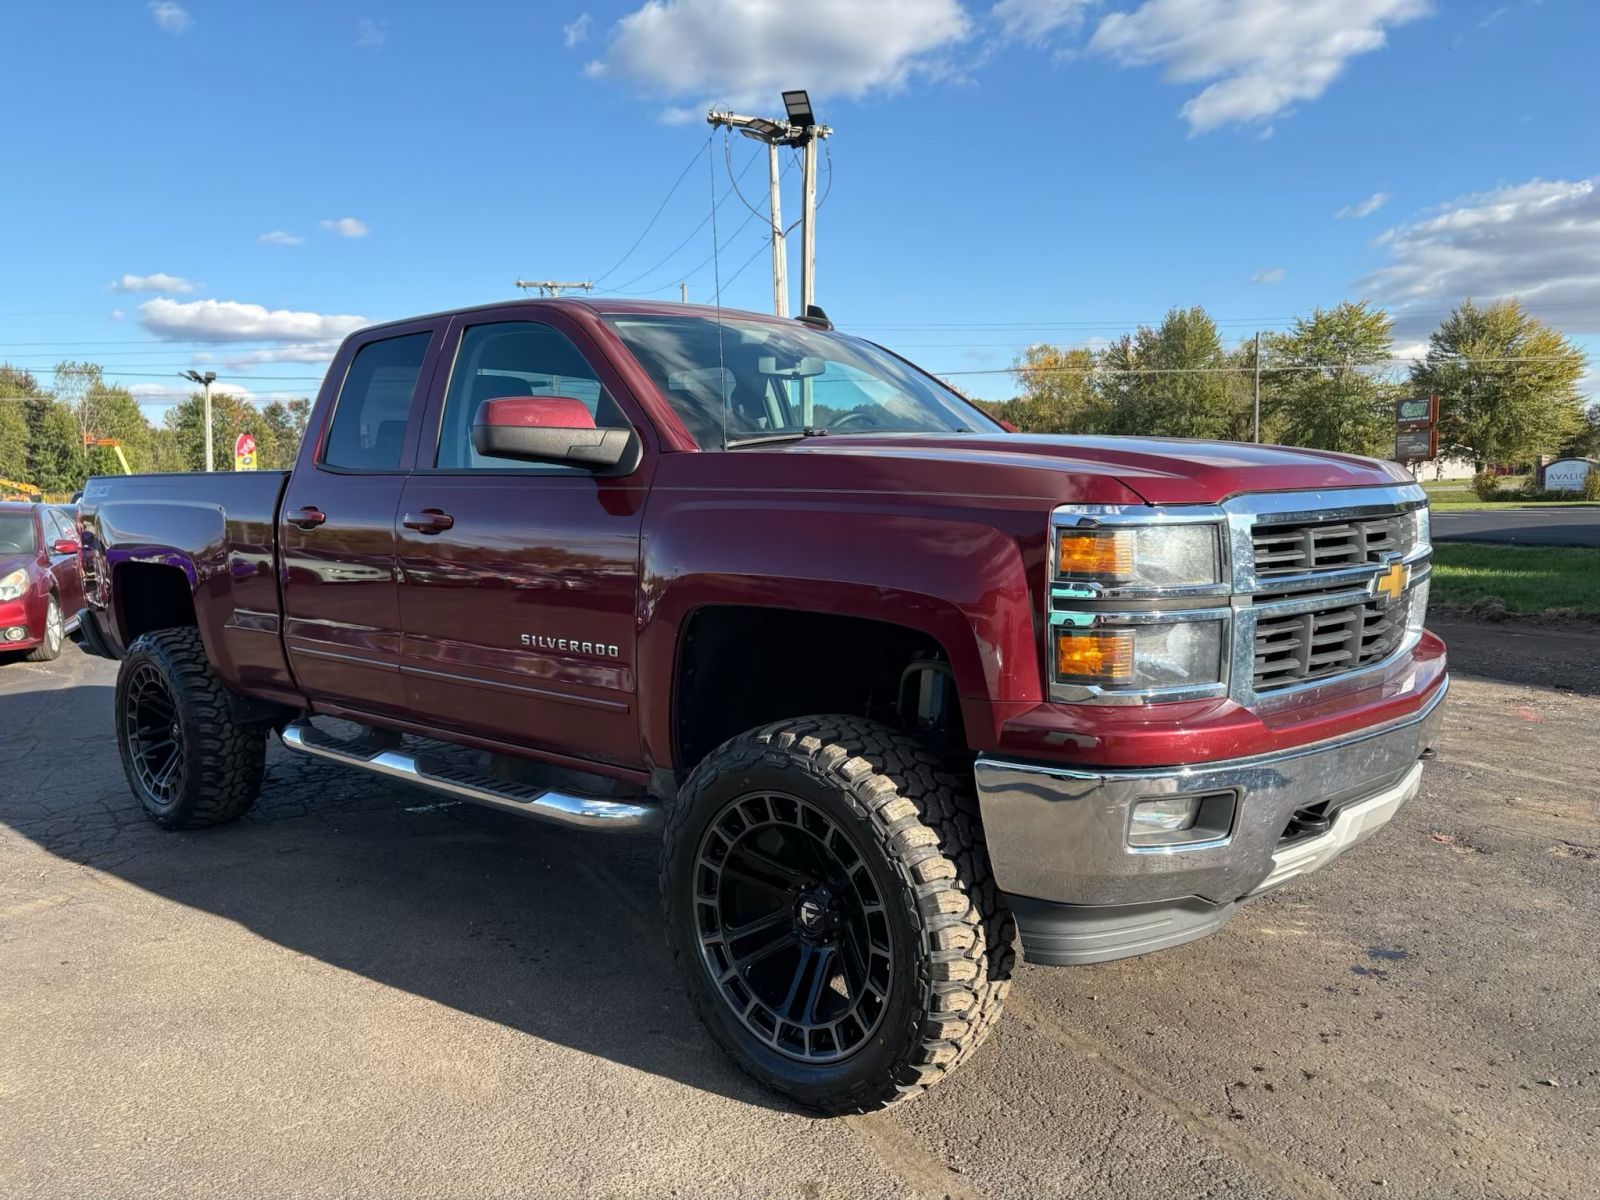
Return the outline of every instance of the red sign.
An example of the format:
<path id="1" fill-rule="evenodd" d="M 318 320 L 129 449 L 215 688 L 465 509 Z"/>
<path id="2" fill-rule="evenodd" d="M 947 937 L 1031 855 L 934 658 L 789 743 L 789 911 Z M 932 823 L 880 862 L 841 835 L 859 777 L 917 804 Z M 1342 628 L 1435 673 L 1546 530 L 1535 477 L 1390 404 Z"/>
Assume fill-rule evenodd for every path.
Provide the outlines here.
<path id="1" fill-rule="evenodd" d="M 234 449 L 234 467 L 235 471 L 253 470 L 257 469 L 257 451 L 255 439 L 251 433 L 244 432 L 237 437 Z"/>

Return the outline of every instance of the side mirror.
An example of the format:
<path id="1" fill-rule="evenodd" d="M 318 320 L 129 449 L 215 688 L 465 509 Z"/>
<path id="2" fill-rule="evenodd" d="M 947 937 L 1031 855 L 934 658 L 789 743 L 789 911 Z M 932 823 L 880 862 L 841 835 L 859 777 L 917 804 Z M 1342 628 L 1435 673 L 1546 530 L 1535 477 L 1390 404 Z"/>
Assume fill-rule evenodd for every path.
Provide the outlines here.
<path id="1" fill-rule="evenodd" d="M 472 429 L 473 446 L 479 455 L 538 463 L 579 466 L 591 469 L 618 468 L 638 455 L 637 441 L 631 428 L 598 429 L 588 408 L 579 400 L 558 396 L 493 398 L 486 400 L 477 408 Z"/>
<path id="2" fill-rule="evenodd" d="M 52 545 L 52 553 L 58 555 L 76 555 L 80 549 L 80 543 L 74 539 L 63 538 L 55 541 Z"/>

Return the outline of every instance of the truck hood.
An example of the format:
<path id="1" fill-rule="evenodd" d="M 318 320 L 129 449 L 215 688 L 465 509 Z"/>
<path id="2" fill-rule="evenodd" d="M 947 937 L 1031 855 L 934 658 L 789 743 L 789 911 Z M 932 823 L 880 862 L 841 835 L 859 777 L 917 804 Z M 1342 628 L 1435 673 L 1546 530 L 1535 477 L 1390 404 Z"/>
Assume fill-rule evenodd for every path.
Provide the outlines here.
<path id="1" fill-rule="evenodd" d="M 1021 467 L 1066 474 L 1111 476 L 1151 505 L 1216 503 L 1238 493 L 1380 486 L 1411 482 L 1411 476 L 1396 464 L 1358 456 L 1274 446 L 1183 439 L 1019 434 L 901 434 L 861 435 L 835 434 L 781 445 L 788 451 L 805 455 L 913 458 L 958 469 L 963 465 Z"/>

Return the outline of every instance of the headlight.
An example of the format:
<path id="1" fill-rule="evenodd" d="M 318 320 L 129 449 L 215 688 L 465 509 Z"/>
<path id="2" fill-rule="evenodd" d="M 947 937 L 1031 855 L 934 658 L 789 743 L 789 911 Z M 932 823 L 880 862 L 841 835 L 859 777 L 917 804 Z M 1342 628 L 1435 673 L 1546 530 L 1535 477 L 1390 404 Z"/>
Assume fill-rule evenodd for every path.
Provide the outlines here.
<path id="1" fill-rule="evenodd" d="M 1203 588 L 1222 583 L 1218 528 L 1214 523 L 1177 523 L 1118 527 L 1059 527 L 1054 551 L 1056 579 L 1066 582 L 1094 583 L 1117 591 Z"/>
<path id="2" fill-rule="evenodd" d="M 25 569 L 19 568 L 0 578 L 0 601 L 9 601 L 19 599 L 28 589 L 28 578 Z"/>
<path id="3" fill-rule="evenodd" d="M 1409 610 L 1407 614 L 1407 635 L 1409 641 L 1421 636 L 1424 627 L 1429 596 L 1430 580 L 1425 579 L 1420 583 L 1412 586 L 1409 597 Z"/>
<path id="4" fill-rule="evenodd" d="M 1054 650 L 1057 683 L 1097 688 L 1106 692 L 1138 692 L 1180 690 L 1221 684 L 1223 624 L 1222 618 L 1174 621 L 1153 621 L 1127 625 L 1097 625 L 1093 627 L 1057 627 Z"/>

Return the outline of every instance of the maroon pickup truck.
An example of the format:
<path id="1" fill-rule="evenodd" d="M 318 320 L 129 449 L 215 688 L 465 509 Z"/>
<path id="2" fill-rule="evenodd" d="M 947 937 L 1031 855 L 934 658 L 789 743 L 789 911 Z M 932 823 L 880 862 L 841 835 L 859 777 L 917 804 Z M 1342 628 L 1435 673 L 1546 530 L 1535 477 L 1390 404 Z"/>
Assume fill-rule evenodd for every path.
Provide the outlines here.
<path id="1" fill-rule="evenodd" d="M 352 334 L 330 368 L 293 472 L 95 478 L 83 493 L 84 647 L 120 661 L 115 731 L 131 788 L 154 821 L 178 829 L 237 819 L 257 797 L 270 732 L 290 750 L 545 821 L 597 831 L 660 830 L 667 934 L 694 1003 L 713 1036 L 747 1071 L 808 1107 L 833 1112 L 865 1111 L 920 1092 L 964 1060 L 996 1019 L 1013 967 L 1013 942 L 1040 964 L 1087 964 L 1168 948 L 1219 930 L 1239 903 L 1322 865 L 1384 823 L 1415 792 L 1447 687 L 1444 645 L 1424 629 L 1431 546 L 1425 495 L 1398 466 L 1352 456 L 1249 445 L 1014 435 L 938 381 L 880 346 L 836 332 L 819 310 L 799 321 L 682 305 L 559 300 L 509 303 L 393 323 Z"/>

